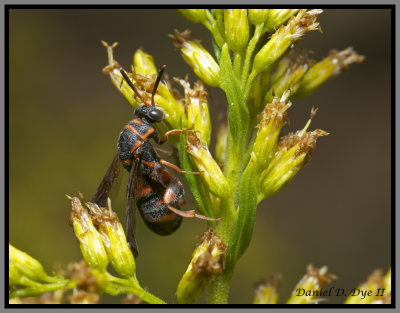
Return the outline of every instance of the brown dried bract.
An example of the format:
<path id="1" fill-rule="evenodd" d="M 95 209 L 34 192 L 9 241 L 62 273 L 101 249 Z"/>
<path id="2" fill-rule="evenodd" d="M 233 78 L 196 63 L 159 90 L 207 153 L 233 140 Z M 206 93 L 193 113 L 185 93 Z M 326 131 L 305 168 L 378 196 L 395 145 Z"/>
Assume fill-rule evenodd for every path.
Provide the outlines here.
<path id="1" fill-rule="evenodd" d="M 277 274 L 273 273 L 268 276 L 268 277 L 261 280 L 255 283 L 253 286 L 255 290 L 256 291 L 261 290 L 268 287 L 271 288 L 279 289 L 282 276 L 281 274 Z"/>
<path id="2" fill-rule="evenodd" d="M 179 49 L 181 48 L 184 42 L 190 41 L 192 40 L 190 36 L 191 31 L 187 29 L 184 31 L 180 33 L 179 31 L 175 29 L 175 34 L 169 34 L 168 36 L 173 39 L 173 45 Z M 199 42 L 198 40 L 197 42 Z"/>
<path id="3" fill-rule="evenodd" d="M 87 292 L 83 290 L 73 289 L 73 294 L 68 297 L 69 300 L 71 304 L 98 304 L 100 301 L 100 295 L 93 293 Z"/>
<path id="4" fill-rule="evenodd" d="M 79 262 L 73 263 L 68 264 L 67 270 L 69 274 L 70 279 L 76 282 L 77 288 L 83 291 L 90 293 L 96 293 L 98 288 L 97 277 L 93 274 L 92 270 L 83 259 Z"/>
<path id="5" fill-rule="evenodd" d="M 225 260 L 226 246 L 219 237 L 214 234 L 212 230 L 208 230 L 202 237 L 202 243 L 198 246 L 206 247 L 206 250 L 201 253 L 193 263 L 193 267 L 194 271 L 203 275 L 208 276 L 214 275 L 222 272 Z M 219 251 L 216 254 L 215 251 Z"/>

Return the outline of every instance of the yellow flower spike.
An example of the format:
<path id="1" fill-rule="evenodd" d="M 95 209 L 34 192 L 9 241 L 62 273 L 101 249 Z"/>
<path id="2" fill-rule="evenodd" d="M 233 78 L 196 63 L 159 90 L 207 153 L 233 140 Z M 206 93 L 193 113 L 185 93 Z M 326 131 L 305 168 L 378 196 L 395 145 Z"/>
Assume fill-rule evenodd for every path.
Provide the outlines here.
<path id="1" fill-rule="evenodd" d="M 258 162 L 257 166 L 260 171 L 268 165 L 275 151 L 278 142 L 278 138 L 282 127 L 287 121 L 287 110 L 291 107 L 291 102 L 287 100 L 291 91 L 286 91 L 281 98 L 279 97 L 275 97 L 272 102 L 266 105 L 266 106 L 259 116 L 260 121 L 258 125 L 258 130 L 252 151 L 256 154 Z"/>
<path id="2" fill-rule="evenodd" d="M 263 71 L 269 70 L 274 64 L 277 59 L 282 56 L 289 47 L 296 41 L 302 37 L 302 35 L 309 31 L 317 30 L 319 25 L 316 21 L 318 14 L 322 13 L 322 10 L 309 10 L 311 11 L 304 10 L 300 10 L 298 14 L 290 19 L 287 25 L 281 27 L 272 35 L 270 39 L 260 50 L 255 56 L 253 65 L 252 74 L 254 76 Z"/>
<path id="3" fill-rule="evenodd" d="M 208 147 L 210 143 L 211 133 L 211 124 L 208 107 L 207 92 L 204 85 L 201 81 L 194 83 L 194 87 L 190 89 L 190 84 L 184 80 L 175 80 L 184 88 L 185 92 L 185 97 L 184 101 L 185 105 L 185 109 L 187 117 L 187 123 L 185 127 L 195 130 L 198 134 L 202 143 Z"/>
<path id="4" fill-rule="evenodd" d="M 249 38 L 249 28 L 247 14 L 247 9 L 224 9 L 224 15 L 225 37 L 227 42 L 230 49 L 236 53 L 240 53 L 247 45 Z"/>
<path id="5" fill-rule="evenodd" d="M 220 124 L 217 130 L 216 139 L 215 152 L 217 163 L 218 161 L 221 165 L 225 162 L 226 156 L 226 152 L 228 133 L 228 128 L 227 121 L 221 123 Z"/>
<path id="6" fill-rule="evenodd" d="M 279 142 L 276 151 L 266 169 L 263 170 L 260 176 L 259 181 L 261 188 L 258 200 L 260 202 L 263 198 L 271 196 L 277 193 L 290 182 L 290 181 L 297 173 L 304 166 L 310 161 L 312 153 L 316 146 L 316 141 L 319 137 L 329 135 L 328 133 L 320 129 L 309 132 L 306 131 L 311 122 L 311 120 L 316 111 L 312 110 L 310 119 L 303 130 L 294 133 L 290 133 L 286 136 L 282 137 Z"/>
<path id="7" fill-rule="evenodd" d="M 252 304 L 276 304 L 278 300 L 278 291 L 281 279 L 281 275 L 272 274 L 266 279 L 264 279 L 259 282 L 255 284 L 255 296 Z"/>
<path id="8" fill-rule="evenodd" d="M 387 273 L 384 278 L 384 285 L 385 291 L 390 292 L 391 292 L 391 269 L 390 267 Z"/>
<path id="9" fill-rule="evenodd" d="M 149 54 L 145 53 L 142 49 L 138 49 L 134 55 L 133 62 L 134 60 L 134 68 L 136 73 L 142 75 L 157 75 L 157 71 L 156 66 L 155 66 L 153 57 Z"/>
<path id="10" fill-rule="evenodd" d="M 72 206 L 72 210 L 69 217 L 71 226 L 73 226 L 75 234 L 80 243 L 80 247 L 83 257 L 89 266 L 103 272 L 106 270 L 109 260 L 100 235 L 96 228 L 94 227 L 93 222 L 87 210 L 82 205 L 81 201 L 76 197 L 72 198 L 67 196 L 71 200 Z"/>
<path id="11" fill-rule="evenodd" d="M 218 64 L 208 51 L 197 41 L 190 41 L 190 31 L 186 30 L 185 32 L 180 33 L 176 32 L 175 34 L 170 36 L 174 41 L 174 45 L 180 49 L 182 53 L 184 59 L 192 68 L 196 75 L 208 85 L 213 87 L 219 86 L 221 82 L 220 75 L 220 68 Z"/>
<path id="12" fill-rule="evenodd" d="M 294 95 L 294 97 L 299 98 L 305 97 L 309 95 L 319 88 L 323 83 L 336 76 L 347 69 L 353 63 L 360 63 L 364 61 L 365 57 L 357 54 L 351 47 L 339 52 L 335 50 L 331 50 L 326 58 L 319 62 L 314 64 L 304 76 L 300 82 L 299 87 L 297 91 Z"/>
<path id="13" fill-rule="evenodd" d="M 300 10 L 298 9 L 270 9 L 269 11 L 268 18 L 265 23 L 264 27 L 264 31 L 268 32 L 273 31 L 274 31 L 288 20 Z"/>
<path id="14" fill-rule="evenodd" d="M 208 188 L 212 194 L 219 198 L 224 199 L 230 197 L 230 188 L 228 182 L 226 178 L 222 172 L 220 167 L 211 155 L 207 147 L 202 144 L 198 136 L 193 130 L 188 133 L 187 144 L 187 152 L 190 154 L 191 158 L 199 171 L 202 171 L 201 177 L 208 186 Z"/>
<path id="15" fill-rule="evenodd" d="M 10 271 L 9 275 L 12 276 L 12 282 L 20 282 L 23 276 L 34 282 L 39 283 L 47 282 L 48 283 L 57 282 L 59 279 L 56 277 L 52 277 L 48 276 L 39 261 L 38 261 L 26 253 L 20 250 L 9 244 L 9 263 L 11 263 Z"/>
<path id="16" fill-rule="evenodd" d="M 313 267 L 311 264 L 307 266 L 307 272 L 300 281 L 294 289 L 290 298 L 287 302 L 287 304 L 309 304 L 318 303 L 320 297 L 327 293 L 327 290 L 324 291 L 323 286 L 330 283 L 334 279 L 338 279 L 335 275 L 328 273 L 328 268 L 325 266 L 319 269 Z"/>
<path id="17" fill-rule="evenodd" d="M 253 25 L 257 25 L 262 23 L 266 21 L 267 20 L 269 16 L 269 11 L 270 13 L 271 9 L 248 9 L 248 16 L 249 20 Z"/>
<path id="18" fill-rule="evenodd" d="M 207 285 L 214 276 L 222 272 L 224 264 L 226 249 L 226 247 L 223 243 L 220 238 L 215 235 L 211 229 L 203 234 L 201 245 L 197 246 L 193 254 L 192 259 L 186 271 L 178 285 L 177 292 L 178 303 L 193 303 L 200 297 Z"/>
<path id="19" fill-rule="evenodd" d="M 127 242 L 123 228 L 116 213 L 111 210 L 111 202 L 108 198 L 108 208 L 101 209 L 96 204 L 90 203 L 86 203 L 90 211 L 93 221 L 98 228 L 106 251 L 111 264 L 117 273 L 125 278 L 130 278 L 134 275 L 136 267 L 134 258 Z"/>
<path id="20" fill-rule="evenodd" d="M 178 9 L 179 14 L 180 13 L 186 18 L 191 21 L 195 23 L 205 23 L 207 20 L 207 16 L 206 9 Z"/>

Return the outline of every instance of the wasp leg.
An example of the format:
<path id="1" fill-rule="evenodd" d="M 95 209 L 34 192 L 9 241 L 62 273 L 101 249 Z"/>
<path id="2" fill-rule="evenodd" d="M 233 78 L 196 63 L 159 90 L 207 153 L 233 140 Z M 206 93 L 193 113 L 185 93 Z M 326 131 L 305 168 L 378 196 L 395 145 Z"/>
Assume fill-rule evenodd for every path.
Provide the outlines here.
<path id="1" fill-rule="evenodd" d="M 212 221 L 218 221 L 223 220 L 220 218 L 212 218 L 201 215 L 195 213 L 195 210 L 187 211 L 182 211 L 175 208 L 170 205 L 167 205 L 168 208 L 176 214 L 184 217 L 195 218 Z"/>
<path id="2" fill-rule="evenodd" d="M 160 164 L 161 164 L 165 165 L 177 171 L 178 172 L 188 174 L 200 174 L 204 172 L 198 172 L 184 171 L 180 169 L 180 168 L 173 164 L 162 159 L 159 160 Z"/>
<path id="3" fill-rule="evenodd" d="M 162 149 L 155 147 L 154 146 L 154 150 L 159 153 L 166 154 L 164 155 L 172 156 L 173 154 L 173 152 Z"/>
<path id="4" fill-rule="evenodd" d="M 182 185 L 178 179 L 173 179 L 166 188 L 163 198 L 164 202 L 169 209 L 178 215 L 185 217 L 193 217 L 206 220 L 215 221 L 220 221 L 221 219 L 212 218 L 197 214 L 196 214 L 194 210 L 188 211 L 182 211 L 172 206 L 178 204 L 183 200 L 182 198 L 184 194 Z"/>
<path id="5" fill-rule="evenodd" d="M 191 130 L 192 129 L 187 128 L 185 129 L 174 129 L 166 132 L 163 136 L 158 143 L 161 144 L 162 144 L 166 141 L 168 136 L 174 134 L 181 134 L 183 132 Z"/>

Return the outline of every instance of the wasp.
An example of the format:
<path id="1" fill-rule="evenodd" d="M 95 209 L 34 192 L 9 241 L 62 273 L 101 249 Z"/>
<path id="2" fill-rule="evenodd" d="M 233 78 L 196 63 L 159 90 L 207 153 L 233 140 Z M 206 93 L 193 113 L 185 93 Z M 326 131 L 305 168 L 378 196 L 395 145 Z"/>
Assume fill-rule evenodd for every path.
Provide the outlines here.
<path id="1" fill-rule="evenodd" d="M 196 214 L 195 210 L 187 211 L 180 210 L 180 205 L 184 204 L 184 189 L 182 183 L 165 168 L 165 165 L 181 173 L 194 174 L 201 174 L 201 172 L 192 172 L 184 171 L 175 165 L 160 158 L 155 149 L 148 140 L 152 139 L 159 144 L 165 143 L 169 135 L 180 134 L 185 130 L 175 129 L 168 131 L 160 138 L 153 124 L 164 120 L 163 110 L 155 105 L 154 97 L 166 66 L 164 64 L 159 71 L 153 88 L 150 104 L 145 100 L 134 85 L 124 70 L 120 68 L 121 75 L 140 100 L 142 102 L 134 112 L 136 117 L 127 123 L 118 138 L 118 151 L 91 201 L 103 207 L 106 202 L 112 187 L 118 177 L 120 163 L 129 172 L 129 176 L 126 195 L 126 236 L 129 245 L 136 258 L 138 254 L 137 244 L 135 239 L 136 219 L 136 206 L 146 225 L 154 232 L 160 235 L 170 235 L 181 225 L 182 217 L 194 217 L 202 219 L 216 221 L 220 220 Z"/>

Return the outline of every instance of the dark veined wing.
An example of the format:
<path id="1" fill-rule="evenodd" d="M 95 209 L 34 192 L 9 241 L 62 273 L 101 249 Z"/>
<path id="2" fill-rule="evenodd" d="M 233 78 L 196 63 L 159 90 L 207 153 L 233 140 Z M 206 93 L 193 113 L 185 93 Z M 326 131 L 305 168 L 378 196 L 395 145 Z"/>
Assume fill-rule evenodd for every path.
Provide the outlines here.
<path id="1" fill-rule="evenodd" d="M 126 237 L 130 248 L 135 258 L 138 256 L 138 249 L 135 237 L 136 227 L 136 202 L 134 198 L 135 192 L 135 187 L 137 179 L 138 165 L 138 161 L 134 159 L 132 163 L 132 166 L 129 174 L 129 178 L 127 187 L 126 200 Z"/>
<path id="2" fill-rule="evenodd" d="M 120 166 L 119 162 L 118 153 L 114 158 L 104 177 L 99 186 L 94 196 L 92 198 L 90 202 L 95 203 L 101 207 L 105 207 L 107 202 L 107 199 L 114 184 L 118 179 L 118 178 L 120 171 Z"/>

